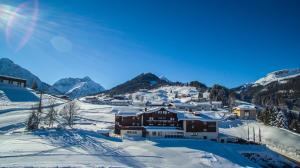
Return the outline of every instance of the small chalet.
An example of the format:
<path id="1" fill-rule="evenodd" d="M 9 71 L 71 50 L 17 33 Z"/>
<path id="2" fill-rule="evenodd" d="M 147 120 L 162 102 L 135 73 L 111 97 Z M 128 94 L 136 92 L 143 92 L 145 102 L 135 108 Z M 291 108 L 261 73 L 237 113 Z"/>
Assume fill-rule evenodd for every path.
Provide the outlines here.
<path id="1" fill-rule="evenodd" d="M 174 110 L 163 107 L 159 107 L 149 110 L 145 109 L 145 111 L 129 111 L 131 112 L 121 111 L 117 112 L 115 116 L 115 133 L 124 136 L 158 137 L 173 138 L 190 138 L 218 140 L 218 121 L 214 119 L 209 119 L 200 117 L 195 115 L 191 113 L 179 111 Z"/>
<path id="2" fill-rule="evenodd" d="M 6 76 L 0 75 L 0 85 L 1 83 L 3 84 L 7 84 L 16 86 L 21 87 L 26 87 L 26 80 L 24 79 L 14 77 L 10 76 Z"/>
<path id="3" fill-rule="evenodd" d="M 234 114 L 238 117 L 242 119 L 256 119 L 256 110 L 255 106 L 251 105 L 240 105 L 238 106 L 233 108 L 233 114 Z"/>

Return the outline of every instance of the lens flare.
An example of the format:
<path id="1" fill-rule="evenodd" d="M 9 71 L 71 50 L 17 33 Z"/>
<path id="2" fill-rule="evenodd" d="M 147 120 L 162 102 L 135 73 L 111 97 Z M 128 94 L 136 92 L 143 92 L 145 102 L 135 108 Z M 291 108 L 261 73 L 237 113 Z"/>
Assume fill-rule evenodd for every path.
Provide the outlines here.
<path id="1" fill-rule="evenodd" d="M 27 43 L 32 35 L 36 26 L 37 21 L 39 12 L 39 5 L 38 0 L 31 0 L 21 4 L 15 8 L 10 7 L 6 6 L 2 7 L 0 11 L 1 17 L 2 22 L 6 22 L 5 33 L 7 45 L 11 48 L 16 52 L 23 48 Z"/>

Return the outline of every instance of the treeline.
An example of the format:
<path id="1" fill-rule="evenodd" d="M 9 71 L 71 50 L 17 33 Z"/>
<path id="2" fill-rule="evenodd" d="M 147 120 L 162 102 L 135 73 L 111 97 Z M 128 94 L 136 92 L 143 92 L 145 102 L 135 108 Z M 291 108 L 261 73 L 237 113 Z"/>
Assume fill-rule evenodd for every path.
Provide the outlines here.
<path id="1" fill-rule="evenodd" d="M 257 118 L 258 120 L 262 122 L 266 125 L 273 126 L 281 128 L 283 128 L 295 131 L 296 132 L 300 133 L 299 123 L 300 119 L 300 114 L 298 113 L 294 113 L 290 110 L 286 109 L 282 109 L 274 106 L 272 106 L 267 107 L 258 113 Z"/>

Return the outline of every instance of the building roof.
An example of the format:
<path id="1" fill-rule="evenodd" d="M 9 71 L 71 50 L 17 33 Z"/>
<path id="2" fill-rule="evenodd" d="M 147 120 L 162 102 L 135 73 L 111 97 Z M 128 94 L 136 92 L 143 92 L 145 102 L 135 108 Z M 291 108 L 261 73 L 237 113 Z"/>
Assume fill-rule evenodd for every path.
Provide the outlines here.
<path id="1" fill-rule="evenodd" d="M 184 120 L 191 120 L 206 121 L 218 121 L 217 119 L 206 116 L 195 116 L 195 115 L 190 113 L 182 112 L 183 113 L 179 113 L 178 112 L 177 117 L 179 121 Z"/>
<path id="2" fill-rule="evenodd" d="M 158 111 L 162 109 L 169 112 L 174 113 L 178 113 L 179 111 L 167 108 L 163 107 L 157 107 L 149 109 L 143 113 L 150 113 Z"/>
<path id="3" fill-rule="evenodd" d="M 144 112 L 138 111 L 119 111 L 115 114 L 118 116 L 128 117 L 129 116 L 137 116 L 143 113 Z"/>
<path id="4" fill-rule="evenodd" d="M 255 110 L 256 109 L 254 105 L 238 105 L 240 106 L 234 107 L 234 109 L 247 110 Z"/>
<path id="5" fill-rule="evenodd" d="M 19 80 L 17 81 L 22 81 L 26 82 L 26 79 L 19 78 L 11 76 L 1 75 L 0 74 L 0 78 L 8 79 Z"/>

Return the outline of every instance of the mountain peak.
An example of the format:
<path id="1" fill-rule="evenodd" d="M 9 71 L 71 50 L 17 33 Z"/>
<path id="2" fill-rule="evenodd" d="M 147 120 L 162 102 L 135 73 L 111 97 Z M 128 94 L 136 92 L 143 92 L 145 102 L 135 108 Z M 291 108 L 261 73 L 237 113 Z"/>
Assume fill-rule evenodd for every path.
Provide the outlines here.
<path id="1" fill-rule="evenodd" d="M 86 76 L 83 78 L 82 79 L 82 80 L 87 81 L 92 81 L 92 79 L 90 77 Z"/>
<path id="2" fill-rule="evenodd" d="M 52 92 L 57 94 L 57 90 L 60 94 L 64 94 L 70 97 L 71 98 L 76 98 L 93 94 L 98 93 L 99 93 L 105 90 L 101 85 L 95 82 L 90 78 L 87 76 L 83 78 L 65 78 L 61 79 L 54 83 L 52 87 L 50 89 Z"/>
<path id="3" fill-rule="evenodd" d="M 266 85 L 272 82 L 277 81 L 283 80 L 286 79 L 295 77 L 300 75 L 300 68 L 296 68 L 294 69 L 285 69 L 277 71 L 276 71 L 269 73 L 265 77 L 261 78 L 255 82 L 254 83 L 254 84 L 259 85 Z"/>

